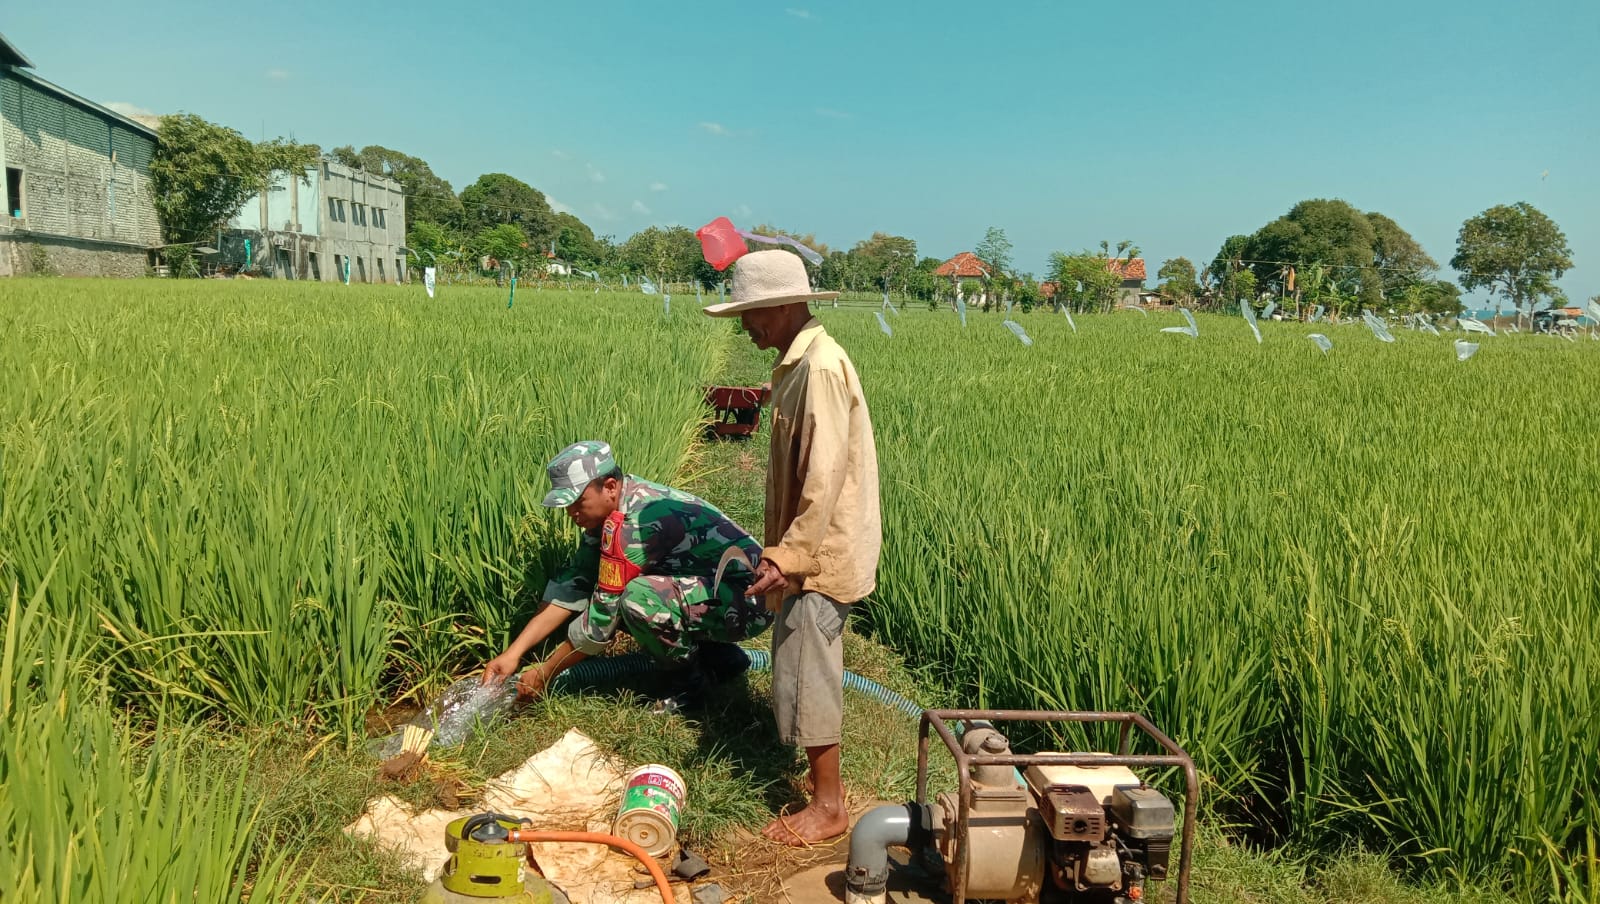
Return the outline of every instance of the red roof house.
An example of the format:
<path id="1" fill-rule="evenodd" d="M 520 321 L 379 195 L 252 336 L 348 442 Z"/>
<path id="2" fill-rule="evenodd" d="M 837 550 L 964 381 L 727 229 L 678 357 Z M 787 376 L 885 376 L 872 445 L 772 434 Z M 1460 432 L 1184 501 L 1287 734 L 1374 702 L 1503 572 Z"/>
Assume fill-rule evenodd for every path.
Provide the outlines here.
<path id="1" fill-rule="evenodd" d="M 992 268 L 971 252 L 964 251 L 944 262 L 934 271 L 934 275 L 956 279 L 964 279 L 968 278 L 987 279 L 992 275 Z"/>

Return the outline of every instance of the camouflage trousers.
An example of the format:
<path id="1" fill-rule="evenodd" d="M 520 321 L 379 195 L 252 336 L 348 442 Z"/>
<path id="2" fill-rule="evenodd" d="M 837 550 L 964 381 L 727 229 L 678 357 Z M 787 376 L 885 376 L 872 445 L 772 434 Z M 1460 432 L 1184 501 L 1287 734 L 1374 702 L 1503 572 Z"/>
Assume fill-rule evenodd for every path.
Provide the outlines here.
<path id="1" fill-rule="evenodd" d="M 774 617 L 761 599 L 749 599 L 744 595 L 749 582 L 725 578 L 714 595 L 709 578 L 642 575 L 629 582 L 623 591 L 620 607 L 621 627 L 652 657 L 665 661 L 683 661 L 700 641 L 736 642 L 760 635 L 771 625 Z"/>

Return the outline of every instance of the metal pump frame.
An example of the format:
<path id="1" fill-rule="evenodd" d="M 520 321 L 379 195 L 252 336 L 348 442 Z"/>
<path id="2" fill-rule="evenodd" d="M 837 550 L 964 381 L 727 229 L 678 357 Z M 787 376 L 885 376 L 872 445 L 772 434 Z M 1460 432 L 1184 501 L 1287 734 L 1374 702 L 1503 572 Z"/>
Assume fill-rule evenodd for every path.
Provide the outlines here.
<path id="1" fill-rule="evenodd" d="M 1189 872 L 1199 794 L 1199 783 L 1193 760 L 1182 748 L 1141 714 L 1128 712 L 952 709 L 932 709 L 923 711 L 919 726 L 916 801 L 920 806 L 928 805 L 929 726 L 935 729 L 956 762 L 959 778 L 958 810 L 954 851 L 957 870 L 952 896 L 954 904 L 965 904 L 969 869 L 969 847 L 967 840 L 973 791 L 971 769 L 978 766 L 999 765 L 1021 769 L 1033 765 L 1088 766 L 1114 765 L 1150 768 L 1178 767 L 1183 770 L 1186 788 L 1178 872 L 1176 904 L 1188 903 Z M 1119 746 L 1115 755 L 1077 753 L 968 755 L 946 722 L 955 721 L 970 722 L 980 720 L 995 722 L 1119 723 Z M 1143 756 L 1128 753 L 1131 728 L 1137 728 L 1169 753 Z"/>

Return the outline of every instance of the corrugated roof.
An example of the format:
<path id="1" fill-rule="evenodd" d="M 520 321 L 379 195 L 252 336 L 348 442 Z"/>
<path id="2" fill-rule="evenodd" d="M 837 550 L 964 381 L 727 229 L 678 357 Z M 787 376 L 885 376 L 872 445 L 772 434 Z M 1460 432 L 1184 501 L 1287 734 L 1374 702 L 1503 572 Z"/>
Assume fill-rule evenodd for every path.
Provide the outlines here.
<path id="1" fill-rule="evenodd" d="M 956 255 L 943 263 L 934 271 L 934 275 L 942 277 L 971 278 L 988 278 L 992 269 L 973 253 L 966 250 Z"/>
<path id="2" fill-rule="evenodd" d="M 33 64 L 4 34 L 0 32 L 0 65 L 24 68 L 33 68 Z"/>
<path id="3" fill-rule="evenodd" d="M 154 141 L 159 137 L 156 130 L 139 122 L 110 110 L 103 106 L 80 96 L 34 74 L 17 68 L 11 68 L 8 73 L 8 77 L 15 77 L 30 83 L 44 91 L 99 116 L 115 121 L 132 131 L 136 132 Z"/>

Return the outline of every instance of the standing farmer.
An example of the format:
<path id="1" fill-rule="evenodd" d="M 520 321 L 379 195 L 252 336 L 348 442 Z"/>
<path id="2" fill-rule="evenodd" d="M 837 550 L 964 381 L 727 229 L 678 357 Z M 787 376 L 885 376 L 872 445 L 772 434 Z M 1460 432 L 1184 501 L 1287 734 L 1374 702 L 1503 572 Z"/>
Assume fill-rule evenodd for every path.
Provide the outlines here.
<path id="1" fill-rule="evenodd" d="M 484 685 L 501 681 L 515 672 L 523 656 L 571 618 L 566 640 L 542 663 L 524 670 L 518 684 L 519 697 L 537 697 L 562 670 L 603 651 L 619 629 L 632 636 L 646 653 L 679 669 L 683 695 L 692 698 L 706 679 L 727 679 L 743 673 L 750 661 L 734 642 L 758 635 L 772 622 L 772 614 L 746 596 L 753 577 L 746 571 L 729 570 L 718 587 L 713 579 L 720 559 L 728 547 L 737 547 L 753 558 L 761 546 L 716 507 L 692 495 L 624 473 L 615 463 L 608 443 L 586 440 L 563 449 L 546 467 L 552 488 L 542 502 L 548 508 L 563 508 L 583 532 L 572 560 L 545 586 L 545 604 L 504 652 L 488 663 L 481 678 Z"/>
<path id="2" fill-rule="evenodd" d="M 881 541 L 877 463 L 870 417 L 858 377 L 847 355 L 808 311 L 809 300 L 835 298 L 837 293 L 812 292 L 800 258 L 782 249 L 747 253 L 736 264 L 729 301 L 703 309 L 711 316 L 738 316 L 756 347 L 780 352 L 772 376 L 772 428 L 766 499 L 765 546 L 750 593 L 777 595 L 772 664 L 773 706 L 782 741 L 806 748 L 813 798 L 801 812 L 776 819 L 762 831 L 768 838 L 798 847 L 837 836 L 849 828 L 840 772 L 843 706 L 843 632 L 850 605 L 873 591 Z"/>

